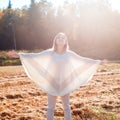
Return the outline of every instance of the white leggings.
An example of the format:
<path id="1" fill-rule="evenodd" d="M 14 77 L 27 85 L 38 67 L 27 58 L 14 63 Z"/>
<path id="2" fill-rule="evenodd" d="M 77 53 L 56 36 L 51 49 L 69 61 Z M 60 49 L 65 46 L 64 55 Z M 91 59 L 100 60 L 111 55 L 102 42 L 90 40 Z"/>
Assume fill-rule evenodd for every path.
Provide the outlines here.
<path id="1" fill-rule="evenodd" d="M 48 120 L 53 120 L 54 116 L 54 112 L 56 104 L 56 100 L 57 96 L 55 96 L 48 94 L 48 106 L 46 115 L 47 119 Z M 72 116 L 71 111 L 69 99 L 69 94 L 65 94 L 67 95 L 61 96 L 63 108 L 64 108 L 64 114 L 65 120 L 72 120 Z"/>

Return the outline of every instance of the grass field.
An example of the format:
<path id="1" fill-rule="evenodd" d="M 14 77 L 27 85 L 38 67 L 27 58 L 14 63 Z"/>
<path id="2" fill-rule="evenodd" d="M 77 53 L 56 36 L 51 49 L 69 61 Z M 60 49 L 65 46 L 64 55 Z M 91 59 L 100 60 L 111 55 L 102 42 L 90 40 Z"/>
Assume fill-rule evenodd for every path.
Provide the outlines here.
<path id="1" fill-rule="evenodd" d="M 97 71 L 97 72 L 92 79 L 86 86 L 82 87 L 81 87 L 70 94 L 70 103 L 72 111 L 72 116 L 73 120 L 120 120 L 120 67 L 120 63 L 111 63 L 104 65 L 100 65 L 100 66 Z M 1 66 L 0 69 L 0 120 L 46 120 L 47 98 L 47 94 L 44 92 L 33 83 L 26 75 L 21 65 L 17 65 L 19 66 Z M 55 113 L 55 120 L 64 120 L 64 114 L 62 105 L 60 97 L 58 97 L 57 102 Z"/>

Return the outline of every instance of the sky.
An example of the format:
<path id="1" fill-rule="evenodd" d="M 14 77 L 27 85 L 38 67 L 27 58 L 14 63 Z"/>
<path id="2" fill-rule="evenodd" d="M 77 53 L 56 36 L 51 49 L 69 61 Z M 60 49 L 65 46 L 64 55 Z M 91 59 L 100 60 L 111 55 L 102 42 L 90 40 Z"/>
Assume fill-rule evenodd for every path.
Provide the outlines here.
<path id="1" fill-rule="evenodd" d="M 30 3 L 31 0 L 23 0 L 25 1 L 21 0 L 11 0 L 12 4 L 12 8 L 22 8 L 23 6 L 27 6 L 28 7 Z M 118 10 L 120 13 L 120 0 L 109 0 L 111 4 L 113 10 Z M 64 0 L 46 0 L 52 2 L 53 3 L 55 7 L 59 7 L 58 6 L 63 4 Z M 8 5 L 8 1 L 10 0 L 0 0 L 0 9 L 6 8 Z M 76 0 L 69 0 L 69 2 L 73 2 Z M 41 0 L 35 0 L 37 2 Z M 84 1 L 86 0 L 82 0 Z"/>
<path id="2" fill-rule="evenodd" d="M 29 6 L 31 0 L 24 0 L 24 2 L 21 0 L 11 0 L 12 6 L 14 8 L 22 8 L 24 6 Z M 49 1 L 56 4 L 53 5 L 56 6 L 56 7 L 63 4 L 64 0 L 47 0 L 49 3 Z M 0 8 L 3 8 L 1 9 L 6 8 L 7 5 L 8 7 L 8 1 L 10 0 L 0 0 Z M 36 0 L 34 1 L 38 2 L 41 0 Z M 68 0 L 71 1 L 75 1 L 73 0 Z M 57 1 L 57 2 L 56 3 L 56 1 Z"/>

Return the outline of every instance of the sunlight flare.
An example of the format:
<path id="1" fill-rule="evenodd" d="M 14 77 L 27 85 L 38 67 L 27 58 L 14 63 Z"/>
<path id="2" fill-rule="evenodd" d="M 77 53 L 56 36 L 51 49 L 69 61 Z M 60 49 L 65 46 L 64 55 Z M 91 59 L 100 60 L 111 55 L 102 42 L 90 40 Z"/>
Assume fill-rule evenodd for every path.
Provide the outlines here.
<path id="1" fill-rule="evenodd" d="M 120 12 L 120 1 L 118 0 L 110 0 L 110 3 L 113 11 L 118 10 L 116 11 Z"/>

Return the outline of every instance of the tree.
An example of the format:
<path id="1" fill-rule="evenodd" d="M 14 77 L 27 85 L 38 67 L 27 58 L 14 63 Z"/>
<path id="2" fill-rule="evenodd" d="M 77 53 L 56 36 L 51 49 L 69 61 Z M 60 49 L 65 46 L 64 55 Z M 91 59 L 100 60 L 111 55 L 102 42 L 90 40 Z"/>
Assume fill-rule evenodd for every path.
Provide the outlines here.
<path id="1" fill-rule="evenodd" d="M 9 0 L 8 9 L 11 9 L 12 7 L 11 0 Z"/>

